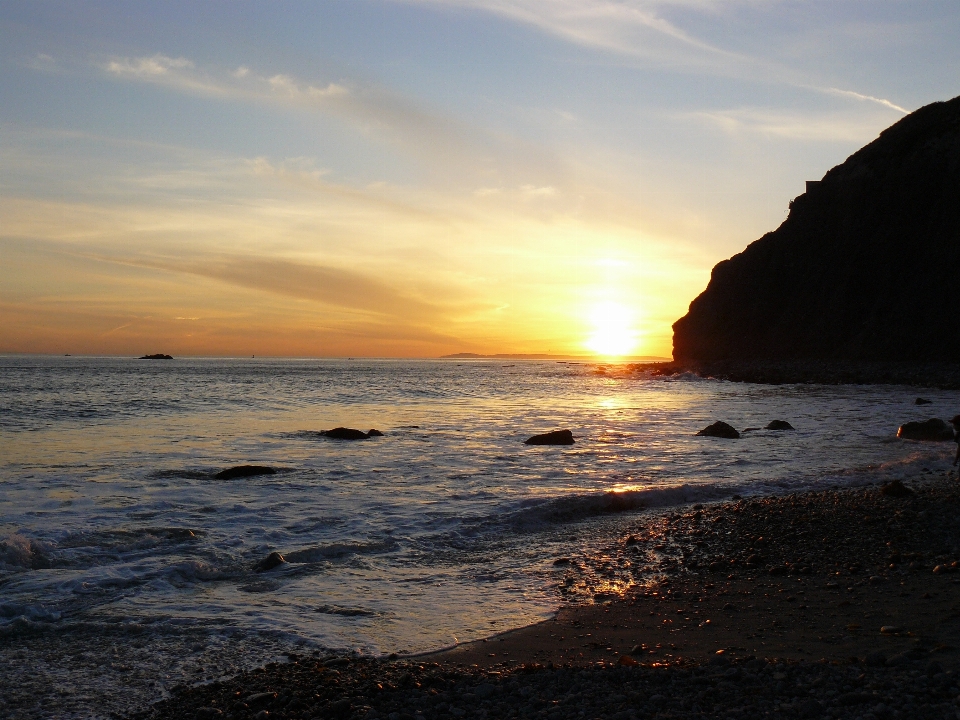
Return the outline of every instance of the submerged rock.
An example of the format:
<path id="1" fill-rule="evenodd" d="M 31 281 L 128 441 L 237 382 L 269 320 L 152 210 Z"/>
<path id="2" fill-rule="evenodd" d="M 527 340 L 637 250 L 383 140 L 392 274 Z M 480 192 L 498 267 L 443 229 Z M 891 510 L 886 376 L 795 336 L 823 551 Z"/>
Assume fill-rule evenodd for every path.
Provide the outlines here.
<path id="1" fill-rule="evenodd" d="M 271 475 L 276 474 L 276 470 L 270 466 L 247 465 L 240 465 L 223 470 L 213 475 L 217 479 L 227 480 L 238 478 L 251 477 L 263 475 Z"/>
<path id="2" fill-rule="evenodd" d="M 343 427 L 339 427 L 325 431 L 321 431 L 321 435 L 332 439 L 345 440 L 358 440 L 369 439 L 371 434 L 356 429 Z"/>
<path id="3" fill-rule="evenodd" d="M 764 429 L 771 430 L 796 430 L 789 422 L 782 420 L 774 420 L 769 423 Z"/>
<path id="4" fill-rule="evenodd" d="M 287 562 L 283 556 L 278 552 L 274 551 L 255 565 L 254 570 L 259 573 L 271 570 Z"/>
<path id="5" fill-rule="evenodd" d="M 570 445 L 574 444 L 574 438 L 571 431 L 565 429 L 534 435 L 523 442 L 529 445 Z"/>
<path id="6" fill-rule="evenodd" d="M 739 432 L 730 425 L 722 421 L 718 421 L 695 433 L 697 436 L 714 437 L 729 439 L 737 439 L 741 437 Z"/>
<path id="7" fill-rule="evenodd" d="M 923 422 L 909 422 L 900 426 L 897 433 L 898 438 L 922 441 L 946 441 L 953 440 L 955 435 L 952 427 L 944 421 L 938 418 L 932 418 Z"/>

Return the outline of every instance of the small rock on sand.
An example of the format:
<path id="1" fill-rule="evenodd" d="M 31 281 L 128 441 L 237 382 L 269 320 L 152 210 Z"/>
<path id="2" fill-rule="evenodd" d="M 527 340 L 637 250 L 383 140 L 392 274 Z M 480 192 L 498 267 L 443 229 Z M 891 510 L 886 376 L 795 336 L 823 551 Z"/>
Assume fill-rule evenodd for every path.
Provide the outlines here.
<path id="1" fill-rule="evenodd" d="M 912 490 L 906 486 L 899 480 L 893 480 L 893 481 L 883 484 L 880 490 L 881 494 L 889 497 L 898 498 L 908 497 L 914 494 Z"/>
<path id="2" fill-rule="evenodd" d="M 524 441 L 524 444 L 533 445 L 570 445 L 574 444 L 574 438 L 570 430 L 564 429 L 535 435 Z"/>
<path id="3" fill-rule="evenodd" d="M 702 429 L 696 433 L 697 436 L 714 437 L 729 439 L 736 439 L 740 438 L 740 433 L 730 425 L 722 421 L 718 421 Z"/>
<path id="4" fill-rule="evenodd" d="M 276 470 L 270 466 L 247 465 L 242 465 L 233 467 L 220 471 L 213 476 L 217 479 L 221 479 L 225 480 L 265 475 L 271 475 L 276 474 Z"/>

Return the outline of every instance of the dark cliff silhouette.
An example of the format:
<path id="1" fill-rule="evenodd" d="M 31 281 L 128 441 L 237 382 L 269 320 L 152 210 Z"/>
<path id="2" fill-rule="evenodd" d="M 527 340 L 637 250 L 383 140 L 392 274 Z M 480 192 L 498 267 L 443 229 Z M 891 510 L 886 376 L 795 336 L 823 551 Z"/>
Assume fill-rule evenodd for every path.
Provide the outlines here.
<path id="1" fill-rule="evenodd" d="M 707 289 L 691 303 L 688 314 L 674 324 L 674 361 L 689 367 L 738 363 L 830 362 L 839 363 L 960 363 L 960 97 L 923 107 L 882 132 L 880 137 L 828 172 L 819 183 L 808 183 L 807 192 L 794 200 L 784 224 L 714 268 Z"/>

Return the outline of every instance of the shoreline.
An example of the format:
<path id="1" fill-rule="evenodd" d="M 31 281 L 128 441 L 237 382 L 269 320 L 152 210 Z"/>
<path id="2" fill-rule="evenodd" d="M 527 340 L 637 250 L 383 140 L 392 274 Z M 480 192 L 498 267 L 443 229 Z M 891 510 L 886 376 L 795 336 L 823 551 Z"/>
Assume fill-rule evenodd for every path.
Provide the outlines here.
<path id="1" fill-rule="evenodd" d="M 601 591 L 594 604 L 563 606 L 552 619 L 445 650 L 414 656 L 380 658 L 299 656 L 219 683 L 183 689 L 134 717 L 160 720 L 173 717 L 298 718 L 330 717 L 359 718 L 547 717 L 552 718 L 715 717 L 732 710 L 749 716 L 800 717 L 942 717 L 960 702 L 960 537 L 960 483 L 948 473 L 925 474 L 886 494 L 879 485 L 805 492 L 692 506 L 624 521 L 624 533 L 591 563 L 612 576 L 625 565 L 656 563 L 664 572 L 648 584 L 632 586 L 622 597 L 608 600 Z M 558 563 L 558 584 L 575 585 L 577 576 L 591 572 L 584 561 Z"/>
<path id="2" fill-rule="evenodd" d="M 945 390 L 960 390 L 960 364 L 939 362 L 933 363 L 828 360 L 719 360 L 715 361 L 674 361 L 632 364 L 628 366 L 635 372 L 667 377 L 690 372 L 705 378 L 760 384 L 894 385 Z"/>

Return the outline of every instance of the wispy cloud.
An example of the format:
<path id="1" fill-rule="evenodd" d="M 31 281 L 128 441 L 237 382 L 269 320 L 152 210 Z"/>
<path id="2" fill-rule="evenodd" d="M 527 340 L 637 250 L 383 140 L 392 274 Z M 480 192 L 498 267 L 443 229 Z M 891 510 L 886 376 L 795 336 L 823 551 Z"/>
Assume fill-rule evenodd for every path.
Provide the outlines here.
<path id="1" fill-rule="evenodd" d="M 887 99 L 819 84 L 800 71 L 771 59 L 733 51 L 701 39 L 664 17 L 663 10 L 685 9 L 717 15 L 725 9 L 762 4 L 748 0 L 394 0 L 400 2 L 453 9 L 469 9 L 490 14 L 533 27 L 545 33 L 578 45 L 621 56 L 703 73 L 791 85 L 819 93 L 875 103 L 904 114 L 909 111 Z"/>
<path id="2" fill-rule="evenodd" d="M 404 2 L 442 7 L 474 9 L 535 27 L 544 32 L 579 45 L 637 58 L 662 59 L 668 56 L 675 62 L 698 65 L 708 57 L 739 61 L 750 61 L 747 57 L 712 45 L 689 34 L 657 13 L 657 8 L 671 3 L 601 0 L 398 0 Z M 686 54 L 678 53 L 657 42 L 655 37 L 642 35 L 643 31 L 649 31 L 687 50 Z M 715 3 L 695 3 L 699 5 L 715 5 Z"/>
<path id="3" fill-rule="evenodd" d="M 909 114 L 910 111 L 886 99 L 876 97 L 862 94 L 852 91 L 835 88 L 825 88 L 822 92 L 842 97 L 848 97 L 859 100 L 875 103 L 897 111 L 904 115 Z"/>
<path id="4" fill-rule="evenodd" d="M 786 140 L 798 141 L 860 143 L 866 138 L 875 137 L 877 133 L 889 124 L 888 118 L 875 115 L 865 117 L 859 114 L 802 112 L 760 108 L 745 107 L 727 110 L 704 111 L 679 114 L 677 118 L 703 123 L 730 135 L 751 134 Z"/>
<path id="5" fill-rule="evenodd" d="M 337 118 L 362 136 L 376 139 L 404 153 L 413 155 L 433 167 L 455 169 L 457 177 L 470 177 L 482 171 L 511 174 L 554 175 L 566 171 L 557 157 L 541 148 L 505 135 L 497 135 L 426 107 L 409 98 L 373 85 L 337 79 L 321 83 L 311 83 L 286 73 L 259 73 L 245 65 L 230 71 L 216 67 L 202 68 L 188 58 L 157 54 L 152 56 L 113 58 L 99 65 L 106 74 L 120 80 L 158 85 L 181 92 L 254 103 L 288 106 Z"/>

